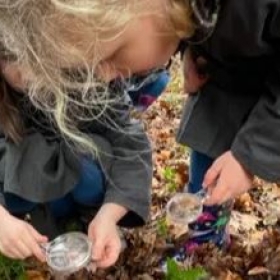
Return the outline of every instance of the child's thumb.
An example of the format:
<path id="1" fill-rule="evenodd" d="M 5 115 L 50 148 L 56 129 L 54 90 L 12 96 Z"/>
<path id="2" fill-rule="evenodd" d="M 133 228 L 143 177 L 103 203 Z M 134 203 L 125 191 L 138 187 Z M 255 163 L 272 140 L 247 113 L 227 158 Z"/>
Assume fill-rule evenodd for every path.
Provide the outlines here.
<path id="1" fill-rule="evenodd" d="M 214 187 L 220 175 L 221 169 L 221 167 L 217 164 L 214 162 L 210 168 L 207 171 L 204 177 L 202 185 L 205 188 Z"/>
<path id="2" fill-rule="evenodd" d="M 104 248 L 105 246 L 103 241 L 99 239 L 97 239 L 93 242 L 92 251 L 92 259 L 95 261 L 97 261 L 101 259 L 104 251 Z"/>

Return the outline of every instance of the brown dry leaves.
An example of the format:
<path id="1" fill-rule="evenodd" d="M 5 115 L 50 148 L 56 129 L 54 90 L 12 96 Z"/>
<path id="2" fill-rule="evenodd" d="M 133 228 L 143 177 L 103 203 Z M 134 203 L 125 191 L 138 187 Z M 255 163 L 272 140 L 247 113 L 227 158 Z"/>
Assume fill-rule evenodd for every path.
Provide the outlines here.
<path id="1" fill-rule="evenodd" d="M 185 97 L 179 94 L 175 95 L 169 93 L 150 108 L 143 117 L 149 135 L 152 141 L 154 152 L 153 204 L 150 223 L 143 228 L 124 231 L 128 242 L 128 246 L 115 266 L 107 270 L 101 270 L 92 276 L 83 271 L 69 279 L 78 280 L 84 279 L 101 280 L 146 280 L 163 279 L 163 275 L 158 272 L 158 263 L 161 258 L 182 241 L 181 233 L 179 238 L 173 228 L 165 223 L 164 206 L 173 193 L 166 187 L 170 183 L 164 175 L 168 166 L 175 175 L 173 179 L 176 187 L 176 191 L 181 191 L 188 178 L 187 172 L 188 160 L 188 154 L 186 149 L 175 143 L 174 135 L 178 126 L 182 107 Z M 245 194 L 236 200 L 235 209 L 230 226 L 230 230 L 232 234 L 232 244 L 226 252 L 221 252 L 212 246 L 208 245 L 199 249 L 190 261 L 193 264 L 199 264 L 205 267 L 213 276 L 208 279 L 223 280 L 280 279 L 280 234 L 277 220 L 280 216 L 280 191 L 277 185 L 268 185 L 257 179 L 255 189 L 249 194 Z M 37 280 L 50 279 L 46 271 L 38 266 L 33 266 L 29 272 L 30 279 Z M 267 223 L 264 225 L 265 219 Z"/>

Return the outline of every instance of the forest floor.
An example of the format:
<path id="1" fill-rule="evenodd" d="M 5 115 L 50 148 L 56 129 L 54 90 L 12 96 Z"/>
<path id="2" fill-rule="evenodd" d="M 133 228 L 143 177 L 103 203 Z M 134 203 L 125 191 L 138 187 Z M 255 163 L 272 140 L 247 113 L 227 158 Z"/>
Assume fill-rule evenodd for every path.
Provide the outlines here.
<path id="1" fill-rule="evenodd" d="M 179 245 L 188 233 L 185 227 L 180 228 L 170 224 L 166 221 L 165 208 L 167 201 L 177 192 L 182 191 L 185 184 L 188 180 L 189 150 L 175 142 L 175 134 L 178 127 L 182 109 L 186 96 L 180 91 L 181 81 L 180 77 L 175 77 L 174 81 L 168 88 L 165 94 L 141 116 L 145 124 L 153 146 L 154 174 L 152 187 L 153 191 L 152 208 L 150 222 L 142 228 L 124 231 L 128 245 L 115 266 L 107 270 L 98 271 L 91 276 L 82 271 L 69 279 L 112 280 L 116 279 L 125 280 L 142 280 L 167 279 L 158 269 L 158 261 Z M 201 266 L 209 275 L 204 279 L 231 280 L 280 279 L 280 234 L 278 218 L 280 218 L 280 189 L 278 185 L 264 182 L 256 178 L 255 187 L 251 192 L 247 193 L 236 199 L 229 228 L 231 239 L 231 245 L 226 251 L 220 251 L 211 245 L 203 246 L 181 266 L 187 271 L 190 267 Z M 32 263 L 28 263 L 27 267 L 28 279 L 36 280 L 51 279 L 47 267 Z M 171 280 L 189 279 L 188 277 L 182 278 L 176 277 Z"/>

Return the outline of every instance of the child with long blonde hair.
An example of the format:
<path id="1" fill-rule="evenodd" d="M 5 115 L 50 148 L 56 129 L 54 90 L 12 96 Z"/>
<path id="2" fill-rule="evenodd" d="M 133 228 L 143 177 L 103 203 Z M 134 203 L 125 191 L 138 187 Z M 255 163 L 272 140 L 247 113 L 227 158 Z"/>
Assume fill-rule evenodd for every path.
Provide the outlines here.
<path id="1" fill-rule="evenodd" d="M 150 145 L 141 122 L 130 119 L 130 106 L 126 88 L 116 83 L 110 83 L 109 72 L 99 67 L 104 52 L 110 55 L 111 41 L 117 40 L 130 17 L 129 6 L 124 2 L 120 11 L 127 10 L 127 18 L 116 20 L 115 14 L 117 10 L 104 2 L 81 1 L 81 5 L 71 1 L 22 1 L 0 1 L 0 55 L 1 77 L 0 87 L 1 167 L 1 192 L 3 196 L 0 211 L 2 226 L 0 232 L 0 252 L 9 257 L 23 259 L 32 255 L 43 261 L 46 259 L 40 245 L 60 233 L 59 225 L 64 217 L 81 214 L 89 219 L 94 209 L 99 209 L 96 215 L 89 220 L 88 235 L 94 246 L 92 258 L 100 268 L 112 265 L 118 258 L 122 246 L 117 225 L 132 227 L 143 225 L 149 216 L 150 190 L 152 171 Z M 104 15 L 104 7 L 108 8 Z M 30 223 L 25 220 L 27 216 Z"/>

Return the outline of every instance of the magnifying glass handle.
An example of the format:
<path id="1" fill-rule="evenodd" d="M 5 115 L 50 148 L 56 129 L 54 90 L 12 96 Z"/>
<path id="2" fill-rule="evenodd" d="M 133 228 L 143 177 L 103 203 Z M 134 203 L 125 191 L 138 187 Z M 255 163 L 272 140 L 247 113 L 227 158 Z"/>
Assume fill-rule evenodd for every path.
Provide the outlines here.
<path id="1" fill-rule="evenodd" d="M 210 196 L 210 195 L 208 191 L 204 189 L 202 189 L 196 193 L 194 194 L 197 196 L 201 199 L 202 203 L 204 203 L 206 199 L 207 200 Z"/>

